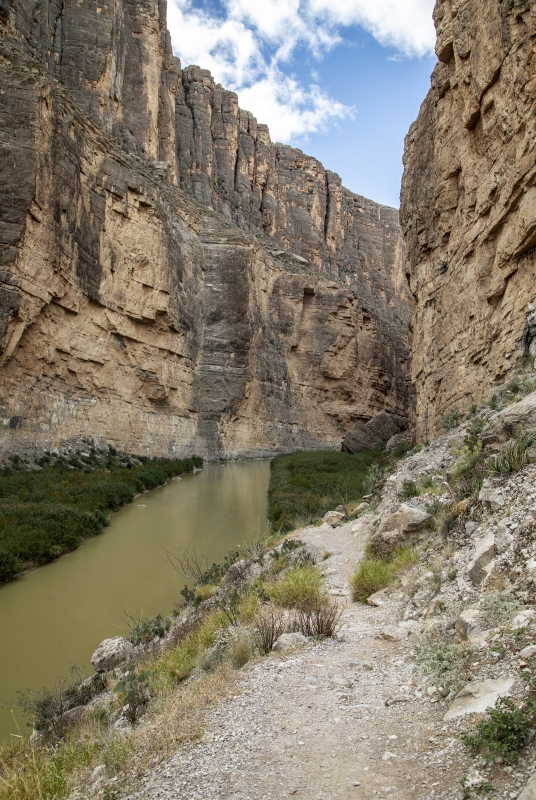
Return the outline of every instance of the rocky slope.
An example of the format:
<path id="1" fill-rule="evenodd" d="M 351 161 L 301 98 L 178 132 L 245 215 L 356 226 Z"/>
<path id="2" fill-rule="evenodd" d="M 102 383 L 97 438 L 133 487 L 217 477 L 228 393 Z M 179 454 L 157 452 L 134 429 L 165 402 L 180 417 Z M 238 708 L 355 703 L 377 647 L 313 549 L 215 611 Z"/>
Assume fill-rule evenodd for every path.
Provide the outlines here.
<path id="1" fill-rule="evenodd" d="M 305 447 L 338 446 L 346 430 L 383 410 L 405 416 L 410 403 L 407 344 L 408 299 L 396 213 L 343 190 L 338 177 L 298 150 L 271 144 L 268 129 L 238 107 L 236 95 L 216 86 L 208 73 L 194 66 L 184 70 L 172 55 L 163 1 L 113 3 L 5 1 L 0 4 L 1 168 L 5 180 L 0 190 L 0 370 L 0 453 L 53 447 L 78 436 L 100 436 L 124 450 L 146 454 L 185 454 L 194 451 L 207 458 L 249 456 Z"/>
<path id="2" fill-rule="evenodd" d="M 498 439 L 508 430 L 514 413 L 521 428 L 531 429 L 536 411 L 536 393 L 497 414 L 486 408 L 424 449 L 399 461 L 372 498 L 345 520 L 343 513 L 328 513 L 321 524 L 294 533 L 321 567 L 332 599 L 345 604 L 338 636 L 322 641 L 282 638 L 269 656 L 252 662 L 228 691 L 233 694 L 206 711 L 203 737 L 175 748 L 171 756 L 140 757 L 133 768 L 109 778 L 102 766 L 87 774 L 82 795 L 99 799 L 112 790 L 126 800 L 153 798 L 272 798 L 286 796 L 420 800 L 468 800 L 479 797 L 534 800 L 534 738 L 514 762 L 472 755 L 462 742 L 462 732 L 473 731 L 499 697 L 510 697 L 518 707 L 535 696 L 536 674 L 536 616 L 533 605 L 536 580 L 536 464 L 530 462 L 506 475 L 491 477 L 461 507 L 452 501 L 460 466 L 468 457 L 462 446 L 476 419 L 485 424 L 481 440 Z M 366 604 L 351 601 L 352 574 L 357 563 L 381 540 L 414 548 L 415 558 L 391 585 L 371 596 Z M 133 657 L 134 650 L 121 653 L 122 639 L 104 642 L 92 658 L 96 669 L 104 670 Z M 149 745 L 155 720 L 141 720 L 137 734 Z M 258 562 L 234 565 L 253 582 L 261 569 Z M 147 646 L 155 652 L 177 641 L 171 633 Z M 448 529 L 441 527 L 441 507 L 456 509 Z M 190 687 L 204 678 L 201 668 L 190 678 Z M 407 498 L 408 483 L 420 488 L 417 496 Z M 248 623 L 240 623 L 232 635 L 243 636 Z M 174 624 L 185 627 L 189 613 Z"/>
<path id="3" fill-rule="evenodd" d="M 535 356 L 534 302 L 536 207 L 534 182 L 535 142 L 534 88 L 536 76 L 532 43 L 536 22 L 535 6 L 527 0 L 439 0 L 435 6 L 438 63 L 433 73 L 431 89 L 406 140 L 401 219 L 407 247 L 407 269 L 414 298 L 412 374 L 417 395 L 418 432 L 421 440 L 437 431 L 440 412 L 455 405 L 464 411 L 487 395 L 496 380 L 502 380 L 520 356 Z"/>

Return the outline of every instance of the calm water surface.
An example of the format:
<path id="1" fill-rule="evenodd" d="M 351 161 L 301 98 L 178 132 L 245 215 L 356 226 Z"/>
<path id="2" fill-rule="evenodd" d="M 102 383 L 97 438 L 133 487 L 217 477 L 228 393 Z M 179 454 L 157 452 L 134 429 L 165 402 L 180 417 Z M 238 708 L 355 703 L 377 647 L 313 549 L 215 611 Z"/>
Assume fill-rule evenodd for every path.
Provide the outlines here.
<path id="1" fill-rule="evenodd" d="M 92 674 L 89 660 L 94 649 L 105 638 L 126 634 L 126 614 L 150 616 L 169 613 L 180 598 L 180 591 L 186 582 L 165 560 L 165 552 L 181 546 L 202 548 L 210 562 L 220 561 L 229 549 L 248 540 L 259 527 L 263 532 L 266 525 L 269 460 L 243 463 L 205 465 L 202 471 L 137 498 L 133 504 L 112 515 L 111 523 L 100 536 L 85 542 L 79 549 L 0 588 L 0 704 L 10 706 L 16 701 L 16 691 L 50 685 L 67 674 L 72 664 L 79 665 L 86 674 Z M 17 725 L 10 710 L 0 707 L 0 739 L 17 732 Z M 13 708 L 22 733 L 27 733 L 26 720 Z"/>

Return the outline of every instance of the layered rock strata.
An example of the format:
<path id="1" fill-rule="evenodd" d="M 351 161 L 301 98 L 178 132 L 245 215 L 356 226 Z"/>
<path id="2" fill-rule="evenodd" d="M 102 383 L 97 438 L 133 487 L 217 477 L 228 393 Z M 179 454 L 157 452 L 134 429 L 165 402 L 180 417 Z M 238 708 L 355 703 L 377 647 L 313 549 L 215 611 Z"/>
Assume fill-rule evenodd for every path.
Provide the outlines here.
<path id="1" fill-rule="evenodd" d="M 412 369 L 417 398 L 418 431 L 421 439 L 437 431 L 441 412 L 454 406 L 465 412 L 472 404 L 488 398 L 493 384 L 504 379 L 519 357 L 533 358 L 536 353 L 535 299 L 536 255 L 536 122 L 535 109 L 536 65 L 533 42 L 536 31 L 536 7 L 527 0 L 440 0 L 435 6 L 438 63 L 432 75 L 432 87 L 406 140 L 401 219 L 407 247 L 407 270 L 414 299 Z"/>
<path id="2" fill-rule="evenodd" d="M 407 305 L 396 213 L 350 194 L 313 159 L 289 148 L 271 146 L 268 131 L 246 114 L 249 133 L 243 131 L 244 114 L 228 94 L 199 68 L 182 69 L 172 54 L 165 22 L 165 3 L 152 0 L 106 3 L 0 0 L 0 169 L 4 179 L 0 191 L 0 417 L 0 453 L 53 447 L 74 437 L 97 435 L 133 453 L 180 455 L 194 451 L 207 458 L 261 455 L 291 449 L 339 446 L 342 434 L 358 420 L 368 420 L 382 410 L 403 415 L 408 405 L 406 322 Z M 206 131 L 193 99 L 200 78 L 211 116 Z M 261 144 L 269 155 L 265 186 L 261 189 Z M 247 169 L 241 167 L 248 146 L 255 151 Z M 274 209 L 274 230 L 267 228 L 267 208 Z M 224 195 L 225 176 L 233 173 L 233 183 Z M 337 204 L 327 187 L 338 186 Z"/>

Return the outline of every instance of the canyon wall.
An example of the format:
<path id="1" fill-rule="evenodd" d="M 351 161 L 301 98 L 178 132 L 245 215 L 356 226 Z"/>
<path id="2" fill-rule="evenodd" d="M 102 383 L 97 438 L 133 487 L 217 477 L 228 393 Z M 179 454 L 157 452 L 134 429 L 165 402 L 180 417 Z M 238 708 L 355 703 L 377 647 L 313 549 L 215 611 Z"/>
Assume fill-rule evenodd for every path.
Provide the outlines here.
<path id="1" fill-rule="evenodd" d="M 80 436 L 99 436 L 131 453 L 175 455 L 197 453 L 207 458 L 252 456 L 302 448 L 336 447 L 355 420 L 367 420 L 383 409 L 405 415 L 412 398 L 408 377 L 407 329 L 409 306 L 397 212 L 350 193 L 319 162 L 290 147 L 271 144 L 268 129 L 238 107 L 236 96 L 215 85 L 208 72 L 192 66 L 184 70 L 171 52 L 164 1 L 128 0 L 0 0 L 0 401 L 0 454 L 53 447 Z"/>
<path id="2" fill-rule="evenodd" d="M 416 411 L 420 438 L 437 432 L 441 411 L 454 407 L 466 412 L 472 404 L 488 399 L 496 382 L 503 381 L 519 361 L 536 356 L 536 55 L 533 44 L 536 33 L 536 6 L 527 0 L 440 0 L 435 6 L 438 63 L 432 75 L 432 87 L 406 140 L 401 219 L 407 250 L 406 267 L 414 300 L 412 374 L 416 392 Z"/>

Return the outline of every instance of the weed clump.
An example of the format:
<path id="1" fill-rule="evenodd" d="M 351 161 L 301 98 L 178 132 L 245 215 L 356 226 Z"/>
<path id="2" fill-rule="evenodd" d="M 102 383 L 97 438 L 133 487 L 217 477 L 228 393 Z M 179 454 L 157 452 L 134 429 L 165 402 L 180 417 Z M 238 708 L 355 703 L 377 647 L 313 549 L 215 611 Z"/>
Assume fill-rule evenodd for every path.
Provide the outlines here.
<path id="1" fill-rule="evenodd" d="M 485 464 L 489 475 L 508 474 L 519 470 L 528 463 L 529 459 L 528 451 L 536 444 L 536 430 L 517 437 L 513 442 L 507 444 L 500 453 L 490 457 Z"/>
<path id="2" fill-rule="evenodd" d="M 422 665 L 424 672 L 431 676 L 433 682 L 436 686 L 440 686 L 456 691 L 473 678 L 472 664 L 477 649 L 473 645 L 467 642 L 459 642 L 444 638 L 431 636 L 424 639 L 417 650 L 417 661 Z"/>
<path id="3" fill-rule="evenodd" d="M 462 420 L 460 412 L 456 409 L 450 409 L 450 410 L 442 412 L 440 420 L 442 429 L 447 432 L 456 429 L 461 424 Z"/>
<path id="4" fill-rule="evenodd" d="M 418 556 L 417 551 L 410 547 L 401 547 L 396 549 L 390 559 L 375 557 L 371 551 L 367 550 L 365 556 L 359 563 L 350 579 L 350 586 L 352 593 L 352 599 L 356 602 L 366 603 L 369 597 L 376 592 L 388 586 L 400 572 L 417 562 Z"/>
<path id="5" fill-rule="evenodd" d="M 521 608 L 521 603 L 508 592 L 500 591 L 494 591 L 485 595 L 481 602 L 481 608 L 484 615 L 487 620 L 494 628 L 508 623 L 512 618 Z"/>
<path id="6" fill-rule="evenodd" d="M 475 733 L 465 732 L 461 735 L 462 742 L 469 750 L 473 756 L 482 755 L 493 760 L 501 759 L 510 764 L 516 761 L 520 751 L 529 743 L 536 720 L 536 703 L 529 701 L 522 707 L 517 707 L 512 699 L 507 697 L 500 697 L 493 708 L 487 708 L 488 718 L 479 722 Z"/>
<path id="7" fill-rule="evenodd" d="M 283 608 L 307 608 L 310 603 L 326 596 L 323 577 L 318 567 L 309 564 L 287 570 L 279 580 L 265 583 L 263 587 L 263 592 L 270 601 Z"/>

